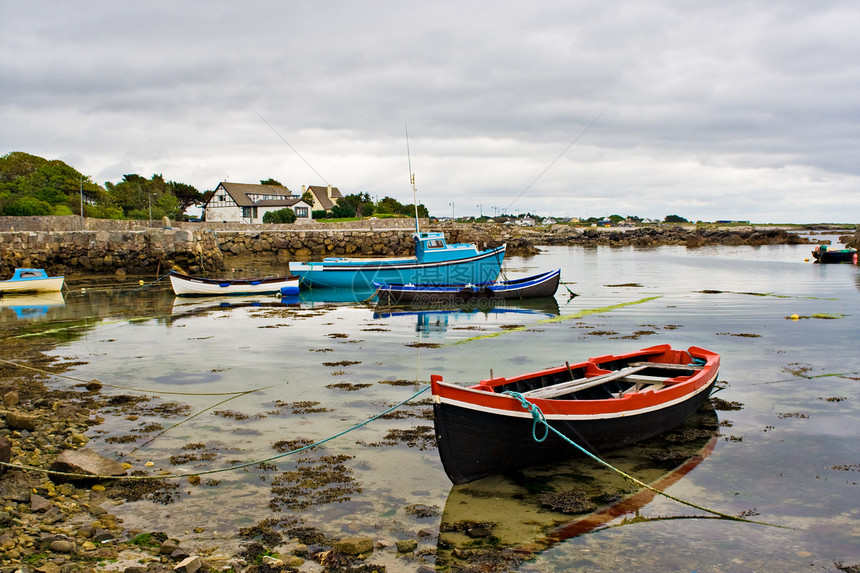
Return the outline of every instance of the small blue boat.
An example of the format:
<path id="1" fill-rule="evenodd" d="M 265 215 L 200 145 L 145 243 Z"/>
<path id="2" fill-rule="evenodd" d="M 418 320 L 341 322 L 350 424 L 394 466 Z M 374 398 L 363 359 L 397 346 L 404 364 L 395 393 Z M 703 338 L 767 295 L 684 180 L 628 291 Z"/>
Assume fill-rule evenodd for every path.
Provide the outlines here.
<path id="1" fill-rule="evenodd" d="M 62 290 L 64 280 L 64 276 L 50 277 L 44 269 L 24 268 L 16 268 L 11 279 L 0 281 L 0 294 L 4 293 L 21 292 L 58 292 Z"/>
<path id="2" fill-rule="evenodd" d="M 414 303 L 437 303 L 441 302 L 464 303 L 476 300 L 493 299 L 520 300 L 528 298 L 551 297 L 556 293 L 560 278 L 560 268 L 540 274 L 522 278 L 480 283 L 438 284 L 377 284 L 376 294 L 381 304 Z"/>
<path id="3" fill-rule="evenodd" d="M 325 287 L 334 288 L 373 289 L 374 283 L 397 284 L 409 283 L 418 284 L 482 283 L 494 281 L 500 273 L 505 251 L 505 246 L 479 251 L 475 245 L 463 243 L 447 244 L 443 232 L 417 232 L 412 235 L 415 242 L 415 256 L 392 258 L 358 258 L 332 257 L 313 262 L 291 262 L 288 267 L 291 273 L 300 277 L 300 285 L 313 288 Z"/>

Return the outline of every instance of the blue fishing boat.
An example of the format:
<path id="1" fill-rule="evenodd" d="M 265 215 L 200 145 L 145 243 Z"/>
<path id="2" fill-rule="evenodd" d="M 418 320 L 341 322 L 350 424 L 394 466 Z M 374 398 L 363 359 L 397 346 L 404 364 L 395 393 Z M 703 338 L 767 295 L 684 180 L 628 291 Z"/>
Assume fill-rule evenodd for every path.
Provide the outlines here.
<path id="1" fill-rule="evenodd" d="M 486 299 L 520 299 L 550 297 L 556 293 L 560 277 L 560 268 L 536 275 L 517 279 L 491 281 L 482 283 L 434 284 L 376 284 L 376 294 L 380 302 L 384 304 L 422 303 L 434 303 L 445 302 L 459 304 Z"/>
<path id="2" fill-rule="evenodd" d="M 475 245 L 464 243 L 448 244 L 442 232 L 417 232 L 412 235 L 415 242 L 415 256 L 388 258 L 358 258 L 332 257 L 312 262 L 290 262 L 289 267 L 290 273 L 300 276 L 300 286 L 316 288 L 321 287 L 363 289 L 374 288 L 374 283 L 397 284 L 411 283 L 419 284 L 484 283 L 494 281 L 500 273 L 505 251 L 505 246 L 479 251 Z"/>

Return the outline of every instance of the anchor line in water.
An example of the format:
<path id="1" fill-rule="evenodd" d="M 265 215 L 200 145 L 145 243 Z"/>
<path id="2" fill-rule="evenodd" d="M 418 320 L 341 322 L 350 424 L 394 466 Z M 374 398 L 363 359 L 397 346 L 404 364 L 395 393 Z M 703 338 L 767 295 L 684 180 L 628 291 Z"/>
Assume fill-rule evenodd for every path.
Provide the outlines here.
<path id="1" fill-rule="evenodd" d="M 682 504 L 714 515 L 726 520 L 737 521 L 786 529 L 794 529 L 786 526 L 751 520 L 741 517 L 727 514 L 684 500 L 653 487 L 630 475 L 609 463 L 578 444 L 563 434 L 547 422 L 542 412 L 538 406 L 530 402 L 520 393 L 512 391 L 507 391 L 503 393 L 518 400 L 521 406 L 531 414 L 533 418 L 532 436 L 538 442 L 544 441 L 551 431 L 585 455 L 630 481 L 657 494 Z M 539 439 L 536 433 L 538 424 L 545 426 L 545 435 Z"/>
<path id="2" fill-rule="evenodd" d="M 384 416 L 411 401 L 431 388 L 428 385 L 404 400 L 385 410 L 343 431 L 308 445 L 263 459 L 244 463 L 228 467 L 183 474 L 117 476 L 113 475 L 95 475 L 56 471 L 37 467 L 0 461 L 0 466 L 22 470 L 38 472 L 43 474 L 70 477 L 81 479 L 108 479 L 129 481 L 164 480 L 216 474 L 243 469 L 275 461 L 284 457 L 317 447 L 362 427 Z"/>

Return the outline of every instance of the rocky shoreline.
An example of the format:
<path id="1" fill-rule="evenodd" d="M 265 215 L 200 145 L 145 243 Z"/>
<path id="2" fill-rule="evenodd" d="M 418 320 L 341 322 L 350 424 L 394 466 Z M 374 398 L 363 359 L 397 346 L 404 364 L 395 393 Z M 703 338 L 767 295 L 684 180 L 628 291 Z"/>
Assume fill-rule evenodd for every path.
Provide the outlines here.
<path id="1" fill-rule="evenodd" d="M 405 558 L 416 571 L 433 571 L 415 560 L 416 540 L 387 541 L 363 537 L 328 539 L 319 531 L 287 518 L 271 523 L 265 520 L 235 533 L 229 546 L 182 540 L 165 532 L 128 529 L 112 511 L 114 507 L 144 498 L 168 503 L 178 486 L 176 479 L 143 481 L 104 478 L 67 481 L 67 477 L 13 467 L 22 466 L 88 475 L 149 475 L 146 467 L 137 468 L 103 457 L 87 449 L 86 430 L 101 423 L 100 415 L 123 398 L 103 396 L 99 381 L 82 382 L 61 390 L 49 388 L 48 381 L 62 375 L 67 366 L 45 353 L 54 346 L 41 337 L 16 338 L 16 345 L 7 344 L 0 366 L 0 460 L 12 466 L 0 465 L 0 573 L 94 573 L 102 570 L 129 573 L 201 573 L 212 572 L 257 573 L 301 571 L 384 572 L 386 567 L 370 564 L 374 551 L 388 551 Z M 206 519 L 203 515 L 192 537 L 204 538 Z M 190 475 L 182 485 L 194 488 L 201 485 L 199 476 Z M 16 333 L 6 330 L 5 339 Z"/>
<path id="2" fill-rule="evenodd" d="M 293 228 L 210 229 L 205 224 L 165 224 L 163 228 L 138 230 L 17 231 L 5 229 L 0 232 L 0 276 L 9 276 L 15 267 L 43 268 L 54 274 L 109 274 L 123 275 L 160 274 L 175 266 L 191 274 L 216 274 L 230 267 L 230 259 L 258 255 L 275 255 L 285 263 L 292 260 L 312 260 L 327 256 L 403 256 L 412 253 L 412 228 L 382 228 L 379 221 L 355 222 L 355 228 L 331 227 L 321 224 Z M 665 225 L 623 228 L 577 227 L 565 224 L 537 228 L 489 223 L 439 223 L 425 227 L 426 231 L 444 231 L 450 243 L 473 243 L 483 249 L 507 244 L 507 256 L 530 256 L 540 252 L 540 246 L 623 247 L 650 247 L 677 245 L 695 248 L 714 245 L 751 246 L 813 243 L 798 232 L 815 228 L 755 226 L 734 227 Z M 97 227 L 96 222 L 89 221 L 88 226 Z"/>

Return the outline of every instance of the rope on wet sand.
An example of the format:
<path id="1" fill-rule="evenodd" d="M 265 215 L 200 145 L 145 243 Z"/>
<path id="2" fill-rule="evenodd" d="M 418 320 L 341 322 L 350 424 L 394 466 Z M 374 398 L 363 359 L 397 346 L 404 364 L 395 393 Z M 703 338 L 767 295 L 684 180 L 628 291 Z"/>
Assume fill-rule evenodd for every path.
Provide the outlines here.
<path id="1" fill-rule="evenodd" d="M 664 492 L 637 479 L 612 465 L 576 443 L 548 423 L 539 407 L 526 399 L 521 393 L 510 391 L 503 392 L 518 400 L 523 408 L 531 413 L 533 420 L 532 434 L 537 443 L 545 440 L 550 430 L 568 443 L 590 458 L 636 484 L 657 494 L 682 504 L 717 516 L 723 519 L 763 525 L 785 529 L 793 529 L 789 527 L 752 520 L 719 512 L 679 498 Z M 538 439 L 536 432 L 536 428 L 539 424 L 543 424 L 547 431 L 542 438 Z"/>
<path id="2" fill-rule="evenodd" d="M 208 475 L 234 471 L 275 461 L 281 458 L 320 446 L 326 443 L 364 426 L 384 416 L 416 398 L 421 394 L 430 389 L 429 384 L 406 399 L 383 411 L 343 431 L 318 441 L 293 450 L 263 459 L 235 465 L 229 467 L 182 474 L 168 474 L 152 476 L 146 475 L 119 476 L 115 475 L 95 475 L 55 471 L 37 467 L 0 461 L 0 466 L 16 469 L 41 473 L 48 475 L 62 476 L 90 480 L 109 479 L 126 481 L 130 480 L 137 481 L 174 479 Z"/>

